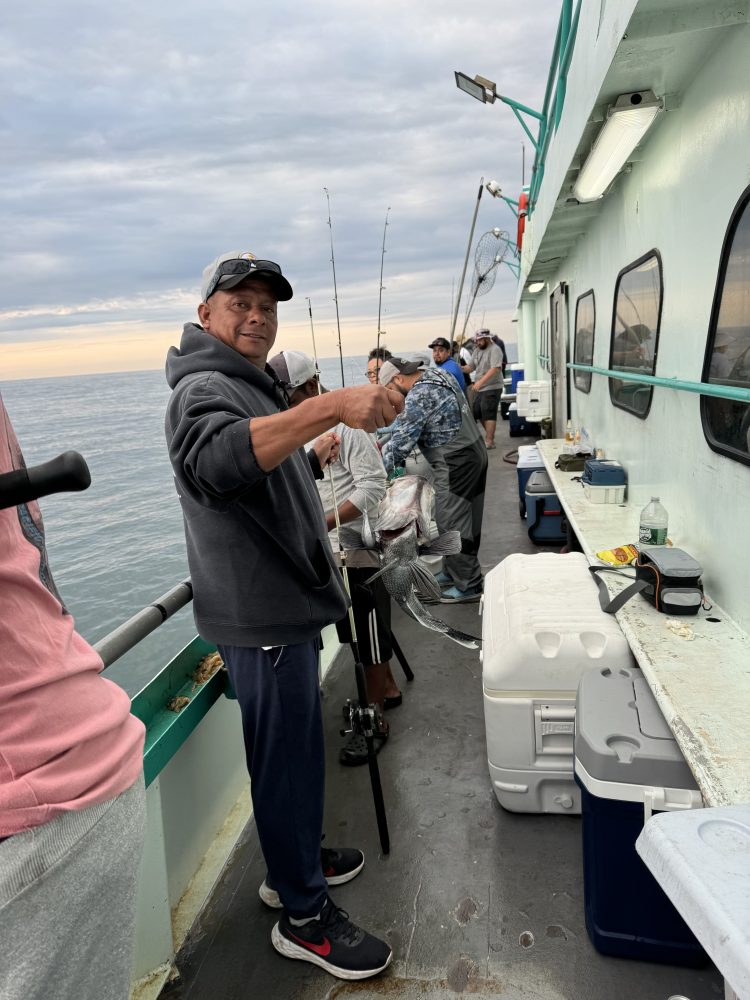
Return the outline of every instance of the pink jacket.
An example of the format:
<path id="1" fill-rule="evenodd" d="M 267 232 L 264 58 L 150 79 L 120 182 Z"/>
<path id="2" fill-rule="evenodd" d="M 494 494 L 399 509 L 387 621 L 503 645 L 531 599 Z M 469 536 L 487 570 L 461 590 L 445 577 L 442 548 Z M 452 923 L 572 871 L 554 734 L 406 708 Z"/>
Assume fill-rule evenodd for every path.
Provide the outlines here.
<path id="1" fill-rule="evenodd" d="M 46 822 L 65 811 L 79 809 L 111 799 L 132 785 L 141 771 L 145 727 L 130 712 L 130 700 L 121 688 L 99 675 L 104 665 L 95 650 L 75 631 L 73 619 L 64 607 L 49 571 L 42 520 L 37 502 L 0 510 L 0 839 Z M 0 396 L 0 474 L 23 467 L 23 457 Z"/>

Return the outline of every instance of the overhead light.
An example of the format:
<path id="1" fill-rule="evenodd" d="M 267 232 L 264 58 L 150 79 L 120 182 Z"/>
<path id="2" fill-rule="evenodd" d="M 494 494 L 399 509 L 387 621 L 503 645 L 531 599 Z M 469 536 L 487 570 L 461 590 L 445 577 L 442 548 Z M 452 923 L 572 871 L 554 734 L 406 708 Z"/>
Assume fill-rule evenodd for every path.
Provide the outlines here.
<path id="1" fill-rule="evenodd" d="M 652 91 L 642 91 L 621 95 L 608 111 L 605 123 L 598 135 L 573 187 L 573 195 L 578 202 L 590 202 L 601 198 L 617 174 L 622 168 L 653 122 L 656 116 L 664 107 L 663 101 L 655 96 Z"/>
<path id="2" fill-rule="evenodd" d="M 527 286 L 527 291 L 531 294 L 536 294 L 544 288 L 545 282 L 533 282 Z"/>
<path id="3" fill-rule="evenodd" d="M 496 96 L 496 83 L 478 75 L 472 78 L 458 71 L 454 71 L 455 78 L 457 87 L 461 90 L 483 103 L 494 103 Z"/>
<path id="4" fill-rule="evenodd" d="M 497 181 L 493 180 L 489 180 L 485 185 L 486 190 L 494 197 L 502 197 L 502 191 L 500 186 Z"/>

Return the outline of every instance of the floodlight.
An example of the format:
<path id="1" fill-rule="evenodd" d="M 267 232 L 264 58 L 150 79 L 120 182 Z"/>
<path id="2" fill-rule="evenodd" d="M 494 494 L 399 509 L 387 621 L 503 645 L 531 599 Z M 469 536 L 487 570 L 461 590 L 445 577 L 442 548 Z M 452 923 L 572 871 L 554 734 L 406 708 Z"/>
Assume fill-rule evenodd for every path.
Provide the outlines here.
<path id="1" fill-rule="evenodd" d="M 580 202 L 590 202 L 601 198 L 664 106 L 663 101 L 655 96 L 652 91 L 642 91 L 621 95 L 608 111 L 605 123 L 598 135 L 573 187 L 573 196 Z"/>
<path id="2" fill-rule="evenodd" d="M 478 75 L 472 78 L 463 73 L 458 71 L 454 71 L 455 78 L 457 87 L 461 90 L 483 103 L 494 103 L 496 96 L 496 84 L 489 80 Z"/>
<path id="3" fill-rule="evenodd" d="M 544 287 L 545 282 L 533 282 L 527 286 L 527 291 L 531 294 L 536 294 L 540 292 Z"/>

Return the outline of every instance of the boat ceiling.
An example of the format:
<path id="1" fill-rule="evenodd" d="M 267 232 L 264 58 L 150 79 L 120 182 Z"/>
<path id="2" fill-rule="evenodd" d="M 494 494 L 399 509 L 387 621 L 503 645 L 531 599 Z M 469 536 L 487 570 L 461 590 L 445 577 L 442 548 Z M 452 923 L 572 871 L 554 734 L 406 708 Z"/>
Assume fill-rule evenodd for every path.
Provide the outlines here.
<path id="1" fill-rule="evenodd" d="M 592 219 L 598 215 L 604 200 L 580 205 L 572 196 L 573 185 L 603 122 L 607 108 L 623 93 L 651 89 L 658 97 L 664 97 L 667 110 L 678 107 L 682 95 L 709 51 L 719 44 L 726 31 L 734 25 L 748 22 L 748 10 L 738 10 L 738 3 L 699 0 L 644 0 L 636 9 L 617 50 L 569 166 L 553 212 L 526 280 L 527 283 L 544 280 L 553 275 L 579 237 L 585 233 Z M 637 162 L 643 154 L 636 148 L 629 162 Z"/>

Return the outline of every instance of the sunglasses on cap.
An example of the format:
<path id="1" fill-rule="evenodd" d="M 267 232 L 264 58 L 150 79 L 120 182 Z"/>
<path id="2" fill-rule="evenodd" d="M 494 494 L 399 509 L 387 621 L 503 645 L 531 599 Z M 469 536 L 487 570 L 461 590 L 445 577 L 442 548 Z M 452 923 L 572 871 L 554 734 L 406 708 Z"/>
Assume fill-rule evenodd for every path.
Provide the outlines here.
<path id="1" fill-rule="evenodd" d="M 204 298 L 205 302 L 217 290 L 222 279 L 226 277 L 257 272 L 269 271 L 281 275 L 281 267 L 276 263 L 268 260 L 248 259 L 237 258 L 225 261 L 218 266 L 208 286 Z"/>

